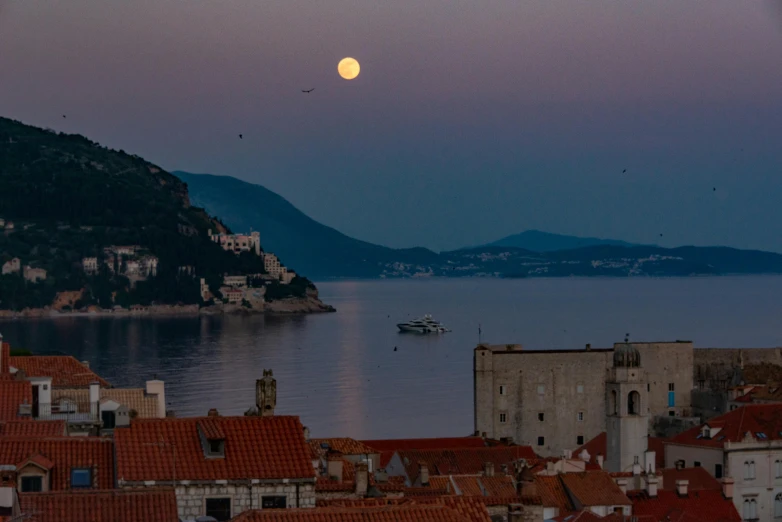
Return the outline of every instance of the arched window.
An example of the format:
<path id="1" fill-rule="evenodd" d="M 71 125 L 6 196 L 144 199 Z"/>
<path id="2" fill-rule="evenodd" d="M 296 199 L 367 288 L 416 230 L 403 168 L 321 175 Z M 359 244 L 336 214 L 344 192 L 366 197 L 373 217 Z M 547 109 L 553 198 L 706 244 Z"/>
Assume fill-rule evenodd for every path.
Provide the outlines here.
<path id="1" fill-rule="evenodd" d="M 618 409 L 617 392 L 614 390 L 611 391 L 610 400 L 610 409 L 609 411 L 613 412 L 614 415 L 618 414 Z"/>
<path id="2" fill-rule="evenodd" d="M 745 498 L 743 502 L 743 511 L 742 515 L 745 520 L 753 520 L 757 519 L 757 504 L 755 499 Z"/>
<path id="3" fill-rule="evenodd" d="M 782 478 L 782 460 L 776 460 L 775 463 L 775 478 Z"/>
<path id="4" fill-rule="evenodd" d="M 774 516 L 777 517 L 782 517 L 782 493 L 776 495 L 774 503 Z"/>
<path id="5" fill-rule="evenodd" d="M 745 461 L 744 466 L 744 480 L 751 480 L 755 479 L 755 465 L 754 461 Z"/>
<path id="6" fill-rule="evenodd" d="M 641 403 L 640 405 L 640 395 L 637 391 L 633 391 L 628 394 L 628 414 L 633 415 L 638 415 L 640 412 Z"/>

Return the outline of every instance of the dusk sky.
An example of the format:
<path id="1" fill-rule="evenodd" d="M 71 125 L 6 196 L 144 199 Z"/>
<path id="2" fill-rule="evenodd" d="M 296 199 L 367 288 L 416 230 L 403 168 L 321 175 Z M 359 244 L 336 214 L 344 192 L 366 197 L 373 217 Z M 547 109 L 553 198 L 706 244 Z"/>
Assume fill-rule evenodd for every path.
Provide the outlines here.
<path id="1" fill-rule="evenodd" d="M 137 154 L 167 169 L 234 176 L 275 190 L 313 218 L 357 238 L 396 247 L 420 245 L 440 250 L 482 243 L 531 228 L 560 233 L 605 237 L 670 246 L 715 244 L 782 251 L 782 9 L 771 0 L 328 0 L 135 0 L 123 2 L 104 0 L 0 0 L 0 115 L 56 130 L 82 134 L 107 146 Z M 361 75 L 350 82 L 337 76 L 337 62 L 348 55 L 361 62 Z"/>

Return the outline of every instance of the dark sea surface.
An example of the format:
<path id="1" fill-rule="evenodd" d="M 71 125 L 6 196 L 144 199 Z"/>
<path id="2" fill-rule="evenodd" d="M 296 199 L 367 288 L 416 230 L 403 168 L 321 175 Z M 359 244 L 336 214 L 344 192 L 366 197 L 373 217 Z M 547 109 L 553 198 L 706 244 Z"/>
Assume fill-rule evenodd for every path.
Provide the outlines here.
<path id="1" fill-rule="evenodd" d="M 65 353 L 90 362 L 92 368 L 116 386 L 138 387 L 155 377 L 165 380 L 169 407 L 179 416 L 204 415 L 214 406 L 223 414 L 241 414 L 254 404 L 254 385 L 264 369 L 273 368 L 278 388 L 278 413 L 299 415 L 315 437 L 349 436 L 357 438 L 456 436 L 471 434 L 473 421 L 472 356 L 481 323 L 483 341 L 493 343 L 519 343 L 530 349 L 606 347 L 623 340 L 627 332 L 634 341 L 693 340 L 698 347 L 776 347 L 782 345 L 782 276 L 646 279 L 463 279 L 325 282 L 318 284 L 324 301 L 338 308 L 335 314 L 281 317 L 101 318 L 64 318 L 0 322 L 0 332 L 12 345 L 41 353 Z M 453 330 L 445 335 L 399 334 L 395 324 L 429 312 Z"/>

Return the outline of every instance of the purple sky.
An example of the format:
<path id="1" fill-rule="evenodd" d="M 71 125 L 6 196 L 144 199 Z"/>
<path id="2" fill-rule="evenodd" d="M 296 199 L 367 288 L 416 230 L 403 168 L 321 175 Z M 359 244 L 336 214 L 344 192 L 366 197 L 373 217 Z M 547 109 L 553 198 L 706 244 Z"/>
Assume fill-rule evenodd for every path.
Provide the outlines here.
<path id="1" fill-rule="evenodd" d="M 423 245 L 438 249 L 479 243 L 530 228 L 665 244 L 724 244 L 782 251 L 782 11 L 769 0 L 640 0 L 575 2 L 571 0 L 363 0 L 236 0 L 212 1 L 0 0 L 0 114 L 36 125 L 80 133 L 109 146 L 136 153 L 167 168 L 230 175 L 268 186 L 315 218 L 359 238 L 395 246 Z M 363 66 L 358 79 L 348 83 L 337 76 L 336 64 L 343 56 L 355 56 Z"/>

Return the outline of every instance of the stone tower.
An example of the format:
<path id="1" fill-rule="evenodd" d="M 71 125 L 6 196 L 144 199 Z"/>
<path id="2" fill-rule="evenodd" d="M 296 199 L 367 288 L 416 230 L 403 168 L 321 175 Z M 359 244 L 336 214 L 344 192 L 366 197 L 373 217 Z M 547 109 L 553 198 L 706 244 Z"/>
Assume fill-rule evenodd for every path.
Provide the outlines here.
<path id="1" fill-rule="evenodd" d="M 613 472 L 631 471 L 634 463 L 642 459 L 648 446 L 649 410 L 647 384 L 638 349 L 628 342 L 616 345 L 613 357 L 613 366 L 606 384 L 606 412 L 607 454 L 605 458 L 607 470 Z"/>
<path id="2" fill-rule="evenodd" d="M 272 370 L 263 369 L 263 379 L 256 380 L 256 403 L 259 416 L 273 416 L 276 405 L 276 380 L 273 376 Z"/>
<path id="3" fill-rule="evenodd" d="M 256 255 L 260 256 L 261 254 L 261 249 L 260 232 L 256 231 L 251 231 L 251 235 L 253 246 L 254 252 L 255 250 Z"/>

